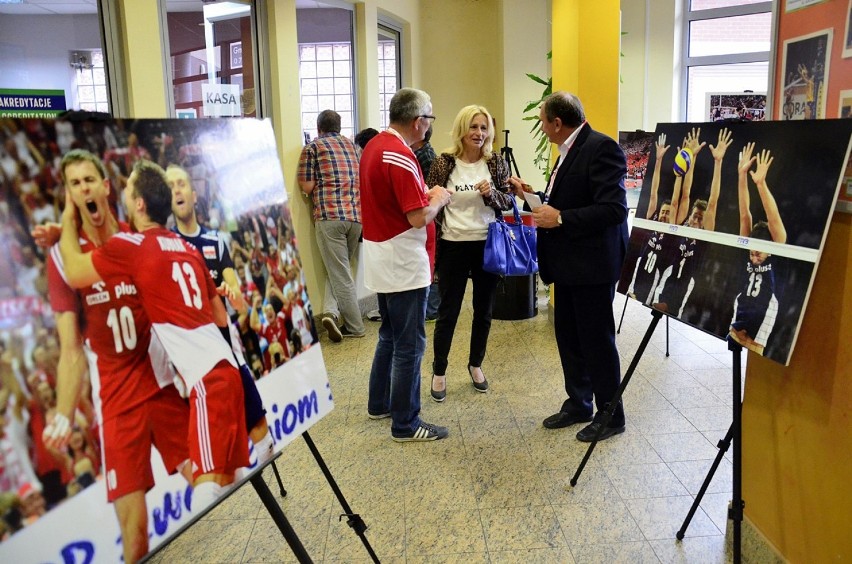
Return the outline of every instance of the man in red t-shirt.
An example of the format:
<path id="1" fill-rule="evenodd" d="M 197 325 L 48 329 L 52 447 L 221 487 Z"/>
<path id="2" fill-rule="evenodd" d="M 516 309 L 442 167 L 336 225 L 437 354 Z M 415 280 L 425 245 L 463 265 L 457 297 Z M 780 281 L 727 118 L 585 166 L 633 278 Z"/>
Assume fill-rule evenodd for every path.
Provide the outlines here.
<path id="1" fill-rule="evenodd" d="M 424 422 L 420 418 L 420 367 L 426 343 L 425 328 L 426 301 L 434 266 L 434 220 L 440 209 L 449 203 L 451 195 L 443 186 L 427 189 L 419 163 L 410 146 L 423 139 L 433 120 L 431 100 L 426 92 L 404 87 L 394 95 L 389 106 L 390 127 L 372 139 L 363 152 L 360 167 L 365 285 L 376 292 L 382 321 L 369 381 L 368 414 L 373 420 L 391 416 L 391 434 L 394 441 L 431 441 L 448 437 L 448 428 Z"/>
<path id="2" fill-rule="evenodd" d="M 126 275 L 112 276 L 76 291 L 67 285 L 59 248 L 56 244 L 49 253 L 47 264 L 49 298 L 55 317 L 60 342 L 56 413 L 42 435 L 46 447 L 63 449 L 70 438 L 72 421 L 85 385 L 86 361 L 83 344 L 84 338 L 91 352 L 89 370 L 99 408 L 107 499 L 114 504 L 122 534 L 125 562 L 135 561 L 148 552 L 148 526 L 145 493 L 155 485 L 150 462 L 152 445 L 161 453 L 165 467 L 171 472 L 181 470 L 190 455 L 185 440 L 190 408 L 172 384 L 173 374 L 160 344 L 151 338 L 150 323 L 131 279 Z M 59 167 L 71 200 L 65 202 L 71 214 L 79 214 L 82 223 L 76 233 L 87 252 L 99 247 L 118 231 L 129 231 L 129 227 L 116 221 L 109 208 L 108 197 L 110 186 L 99 159 L 89 151 L 73 150 L 66 154 Z"/>
<path id="3" fill-rule="evenodd" d="M 248 465 L 248 447 L 240 376 L 230 347 L 219 328 L 227 329 L 228 319 L 224 304 L 214 298 L 217 290 L 201 255 L 195 248 L 164 226 L 171 213 L 171 191 L 162 168 L 148 161 L 140 161 L 135 165 L 123 194 L 124 202 L 131 224 L 139 233 L 118 233 L 94 252 L 83 254 L 75 235 L 75 219 L 73 213 L 63 213 L 63 229 L 60 245 L 67 278 L 72 287 L 86 286 L 113 276 L 128 275 L 138 291 L 154 332 L 163 345 L 190 393 L 190 422 L 187 437 L 193 469 L 193 502 L 196 512 L 224 494 L 224 487 L 232 483 L 237 469 Z"/>

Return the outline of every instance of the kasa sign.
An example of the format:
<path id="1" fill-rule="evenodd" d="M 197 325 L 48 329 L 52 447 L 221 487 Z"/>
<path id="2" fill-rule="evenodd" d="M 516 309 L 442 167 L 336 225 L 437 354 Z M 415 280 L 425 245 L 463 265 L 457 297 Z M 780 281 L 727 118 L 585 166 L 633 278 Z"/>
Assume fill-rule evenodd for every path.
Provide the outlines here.
<path id="1" fill-rule="evenodd" d="M 240 89 L 239 85 L 231 84 L 202 84 L 203 109 L 205 117 L 240 117 L 242 114 L 240 100 Z"/>

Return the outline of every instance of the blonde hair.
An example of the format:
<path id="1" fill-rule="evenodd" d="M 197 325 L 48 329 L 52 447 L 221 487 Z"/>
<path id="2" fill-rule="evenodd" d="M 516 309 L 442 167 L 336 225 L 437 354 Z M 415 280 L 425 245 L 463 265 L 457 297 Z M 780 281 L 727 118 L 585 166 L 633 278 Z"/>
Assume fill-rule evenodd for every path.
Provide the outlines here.
<path id="1" fill-rule="evenodd" d="M 495 135 L 493 118 L 484 106 L 476 105 L 469 105 L 460 110 L 454 121 L 452 129 L 453 146 L 444 151 L 456 157 L 461 157 L 464 153 L 463 139 L 467 134 L 474 119 L 478 115 L 482 115 L 486 118 L 487 126 L 487 137 L 484 142 L 481 149 L 483 159 L 487 160 L 491 158 L 493 143 Z"/>

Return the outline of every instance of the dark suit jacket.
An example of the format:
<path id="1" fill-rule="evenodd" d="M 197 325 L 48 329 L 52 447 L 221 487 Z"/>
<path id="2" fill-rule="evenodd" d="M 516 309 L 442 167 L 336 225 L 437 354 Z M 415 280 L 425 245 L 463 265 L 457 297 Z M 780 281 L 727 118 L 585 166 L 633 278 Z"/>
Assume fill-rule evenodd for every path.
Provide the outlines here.
<path id="1" fill-rule="evenodd" d="M 624 181 L 626 173 L 626 160 L 622 148 L 612 139 L 594 130 L 586 123 L 558 169 L 548 204 L 561 212 L 563 225 L 551 229 L 537 228 L 537 248 L 541 279 L 545 282 L 572 285 L 610 284 L 619 280 L 627 244 L 627 208 Z"/>

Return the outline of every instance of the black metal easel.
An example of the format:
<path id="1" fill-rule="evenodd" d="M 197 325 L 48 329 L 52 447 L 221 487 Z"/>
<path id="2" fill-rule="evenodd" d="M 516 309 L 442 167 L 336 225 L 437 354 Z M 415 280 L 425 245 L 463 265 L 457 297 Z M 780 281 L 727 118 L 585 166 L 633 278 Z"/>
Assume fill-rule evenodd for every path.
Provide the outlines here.
<path id="1" fill-rule="evenodd" d="M 570 482 L 571 486 L 576 486 L 578 479 L 605 429 L 608 425 L 635 370 L 663 313 L 658 310 L 652 309 L 652 320 L 625 374 L 617 391 L 604 412 L 602 421 L 597 433 L 592 442 L 590 443 L 586 453 Z"/>
<path id="2" fill-rule="evenodd" d="M 733 404 L 733 421 L 725 438 L 718 444 L 719 452 L 681 528 L 676 535 L 679 540 L 683 539 L 687 528 L 723 456 L 732 442 L 734 446 L 733 455 L 733 497 L 727 517 L 733 521 L 733 564 L 741 564 L 741 526 L 745 504 L 742 498 L 741 435 L 742 437 L 741 416 L 742 393 L 741 388 L 741 358 L 742 346 L 734 341 L 728 339 L 728 347 L 732 354 Z M 570 482 L 571 486 L 576 486 L 579 477 L 582 472 L 603 432 L 609 423 L 620 400 L 663 313 L 652 308 L 652 320 L 616 393 L 604 412 L 602 424 Z"/>
<path id="3" fill-rule="evenodd" d="M 737 564 L 741 563 L 741 526 L 745 504 L 742 498 L 742 472 L 741 449 L 742 427 L 741 417 L 742 399 L 741 356 L 742 346 L 730 339 L 728 347 L 732 353 L 733 413 L 732 423 L 724 439 L 717 444 L 719 451 L 681 527 L 676 535 L 678 540 L 683 540 L 687 528 L 699 505 L 725 453 L 733 441 L 733 462 L 732 497 L 731 506 L 728 511 L 728 517 L 733 523 L 733 562 Z"/>

